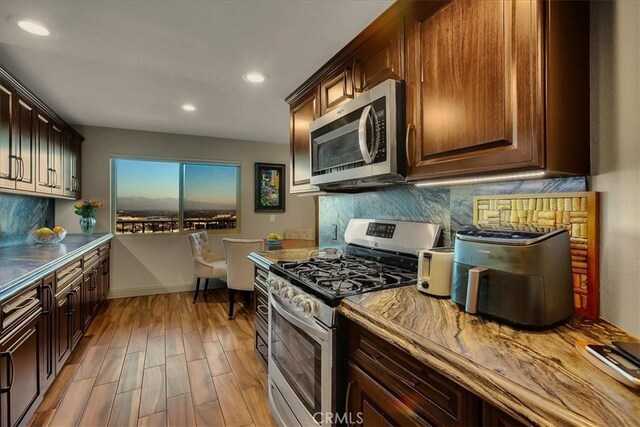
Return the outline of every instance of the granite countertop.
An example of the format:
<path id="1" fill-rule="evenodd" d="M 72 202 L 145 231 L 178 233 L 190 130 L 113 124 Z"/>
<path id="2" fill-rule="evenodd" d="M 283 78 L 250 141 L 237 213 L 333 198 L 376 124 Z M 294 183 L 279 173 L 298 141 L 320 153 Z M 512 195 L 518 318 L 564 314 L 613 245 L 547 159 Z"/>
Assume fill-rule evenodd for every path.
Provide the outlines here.
<path id="1" fill-rule="evenodd" d="M 344 299 L 339 309 L 343 315 L 391 343 L 405 350 L 419 360 L 450 377 L 484 399 L 508 413 L 526 418 L 538 425 L 576 425 L 585 426 L 638 425 L 640 418 L 640 394 L 621 384 L 602 372 L 580 355 L 574 347 L 576 340 L 608 344 L 616 340 L 638 341 L 623 331 L 604 321 L 589 321 L 576 318 L 563 325 L 547 331 L 537 332 L 520 330 L 462 312 L 451 300 L 436 299 L 420 293 L 412 286 L 364 294 Z"/>
<path id="2" fill-rule="evenodd" d="M 250 260 L 264 268 L 268 269 L 270 265 L 279 262 L 284 262 L 305 261 L 318 255 L 323 249 L 316 247 L 311 247 L 309 248 L 281 249 L 277 250 L 270 250 L 258 252 L 252 252 L 248 257 Z"/>
<path id="3" fill-rule="evenodd" d="M 79 234 L 69 234 L 60 244 L 48 246 L 32 243 L 21 245 L 0 248 L 0 302 L 20 291 L 22 285 L 29 284 L 46 276 L 81 254 L 111 239 L 113 235 L 109 233 L 86 236 Z"/>

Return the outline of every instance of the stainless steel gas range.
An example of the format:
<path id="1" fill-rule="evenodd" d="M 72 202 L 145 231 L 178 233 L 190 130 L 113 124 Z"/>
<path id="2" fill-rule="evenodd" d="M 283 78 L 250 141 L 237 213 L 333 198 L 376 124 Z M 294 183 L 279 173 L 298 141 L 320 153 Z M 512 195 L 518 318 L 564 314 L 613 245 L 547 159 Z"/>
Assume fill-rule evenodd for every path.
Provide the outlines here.
<path id="1" fill-rule="evenodd" d="M 335 399 L 340 392 L 337 371 L 339 324 L 336 310 L 343 297 L 389 288 L 415 284 L 419 250 L 434 247 L 440 235 L 440 227 L 434 224 L 394 221 L 355 219 L 350 221 L 345 234 L 346 247 L 344 253 L 322 252 L 315 258 L 293 262 L 282 262 L 271 266 L 267 282 L 269 287 L 269 401 L 277 423 L 287 427 L 341 424 L 343 405 Z"/>

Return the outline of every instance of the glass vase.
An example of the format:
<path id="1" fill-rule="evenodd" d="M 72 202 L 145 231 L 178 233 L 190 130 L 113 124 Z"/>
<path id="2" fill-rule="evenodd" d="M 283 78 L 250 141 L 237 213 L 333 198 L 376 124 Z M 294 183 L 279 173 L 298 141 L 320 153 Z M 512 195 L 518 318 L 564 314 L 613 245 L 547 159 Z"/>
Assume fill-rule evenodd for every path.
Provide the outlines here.
<path id="1" fill-rule="evenodd" d="M 93 234 L 96 224 L 96 219 L 92 217 L 82 217 L 79 221 L 80 227 L 82 231 L 83 234 L 87 236 Z"/>

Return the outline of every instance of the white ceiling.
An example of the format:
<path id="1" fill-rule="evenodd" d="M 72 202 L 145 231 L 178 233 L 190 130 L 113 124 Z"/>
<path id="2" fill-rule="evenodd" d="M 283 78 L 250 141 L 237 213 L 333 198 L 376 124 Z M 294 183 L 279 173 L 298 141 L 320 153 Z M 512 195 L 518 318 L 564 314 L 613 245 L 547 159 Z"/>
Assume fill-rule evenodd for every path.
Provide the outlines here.
<path id="1" fill-rule="evenodd" d="M 0 62 L 69 123 L 280 143 L 288 143 L 288 107 L 283 99 L 391 4 L 390 0 L 228 1 L 2 1 L 0 5 Z M 32 19 L 44 23 L 53 34 L 48 37 L 37 37 L 20 30 L 16 24 L 16 19 Z M 242 79 L 244 72 L 258 69 L 270 78 L 260 86 L 251 85 Z M 186 113 L 179 107 L 184 103 L 192 103 L 199 108 L 195 113 Z"/>

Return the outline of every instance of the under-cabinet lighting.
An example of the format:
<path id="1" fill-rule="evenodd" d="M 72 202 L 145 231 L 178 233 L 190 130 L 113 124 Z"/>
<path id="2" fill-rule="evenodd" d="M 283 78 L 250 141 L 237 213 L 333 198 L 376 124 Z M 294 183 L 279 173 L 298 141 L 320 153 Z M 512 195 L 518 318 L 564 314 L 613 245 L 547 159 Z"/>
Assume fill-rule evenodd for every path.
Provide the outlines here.
<path id="1" fill-rule="evenodd" d="M 195 106 L 191 104 L 184 104 L 183 106 L 182 104 L 182 109 L 186 111 L 192 112 L 196 110 L 197 109 L 196 106 Z"/>
<path id="2" fill-rule="evenodd" d="M 50 32 L 45 26 L 38 22 L 29 20 L 21 20 L 16 23 L 21 29 L 32 34 L 39 36 L 49 36 Z"/>
<path id="3" fill-rule="evenodd" d="M 544 176 L 546 172 L 544 171 L 534 171 L 532 172 L 525 172 L 508 174 L 485 176 L 480 176 L 464 178 L 441 180 L 433 180 L 415 183 L 415 186 L 422 187 L 443 186 L 456 185 L 473 184 L 489 182 L 504 181 L 521 179 L 525 179 Z"/>

